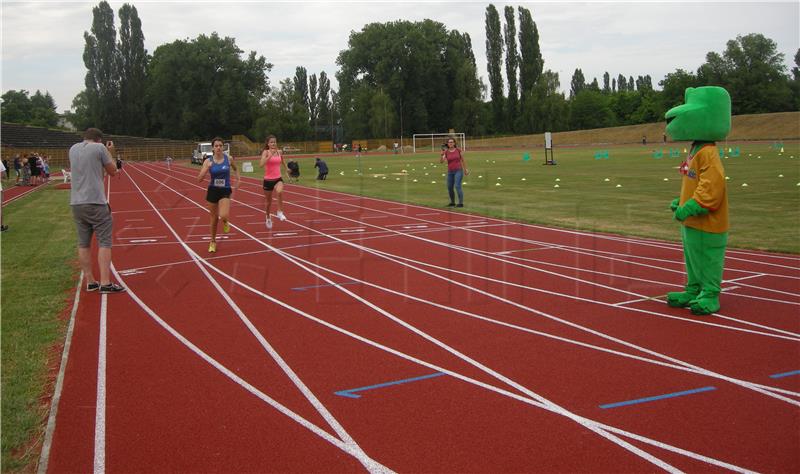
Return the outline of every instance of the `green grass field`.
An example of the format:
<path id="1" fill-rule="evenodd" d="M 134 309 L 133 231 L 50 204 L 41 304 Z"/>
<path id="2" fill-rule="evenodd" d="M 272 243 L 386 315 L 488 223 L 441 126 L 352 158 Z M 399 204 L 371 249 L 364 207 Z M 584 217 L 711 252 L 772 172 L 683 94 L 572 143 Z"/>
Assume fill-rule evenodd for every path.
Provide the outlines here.
<path id="1" fill-rule="evenodd" d="M 11 229 L 2 233 L 1 242 L 2 260 L 2 324 L 0 341 L 2 345 L 2 383 L 0 393 L 2 400 L 2 472 L 31 471 L 28 467 L 37 459 L 41 448 L 41 438 L 49 406 L 44 397 L 52 396 L 52 380 L 47 368 L 49 363 L 57 365 L 60 355 L 55 349 L 63 341 L 67 320 L 57 318 L 68 306 L 68 301 L 72 296 L 78 270 L 75 246 L 75 232 L 69 208 L 69 191 L 48 187 L 3 207 L 4 221 Z"/>
<path id="2" fill-rule="evenodd" d="M 466 151 L 466 157 L 471 173 L 464 182 L 465 212 L 574 229 L 600 231 L 677 240 L 680 230 L 667 208 L 680 189 L 680 177 L 676 169 L 685 155 L 669 159 L 669 147 L 662 159 L 652 158 L 652 146 L 608 147 L 556 148 L 556 166 L 543 166 L 542 150 L 524 162 L 523 151 Z M 63 338 L 67 320 L 58 318 L 66 309 L 78 274 L 75 252 L 75 234 L 68 204 L 68 191 L 47 188 L 2 208 L 11 230 L 2 234 L 2 461 L 1 472 L 32 471 L 40 449 L 48 406 L 41 402 L 53 392 L 47 363 L 57 367 L 60 354 L 56 349 Z M 729 246 L 800 253 L 800 143 L 785 143 L 783 154 L 766 143 L 740 144 L 740 156 L 723 159 L 728 180 L 731 217 Z M 301 184 L 316 187 L 441 208 L 448 202 L 444 181 L 445 166 L 438 163 L 438 153 L 410 155 L 363 155 L 360 161 L 352 155 L 325 155 L 330 171 L 328 181 L 314 181 L 313 159 L 301 159 Z M 609 159 L 595 160 L 594 153 L 600 150 L 609 150 Z M 263 171 L 257 168 L 251 176 L 260 177 Z"/>
<path id="3" fill-rule="evenodd" d="M 544 156 L 540 148 L 527 162 L 523 158 L 525 151 L 467 151 L 465 155 L 470 173 L 464 180 L 465 212 L 578 230 L 608 232 L 673 240 L 679 240 L 679 224 L 673 220 L 667 206 L 680 193 L 680 178 L 677 169 L 685 156 L 683 143 L 671 147 L 680 151 L 680 157 L 669 158 L 669 147 L 635 146 L 624 147 L 566 148 L 555 150 L 556 166 L 543 166 Z M 730 149 L 739 148 L 739 157 L 729 156 L 722 160 L 727 176 L 731 221 L 729 246 L 794 253 L 800 252 L 800 143 L 785 143 L 783 154 L 769 143 L 729 144 Z M 314 180 L 313 159 L 301 159 L 301 184 L 362 195 L 441 208 L 449 201 L 445 185 L 446 168 L 435 153 L 396 155 L 363 155 L 359 161 L 352 155 L 329 155 L 324 157 L 330 168 L 328 179 L 323 182 Z M 608 150 L 609 159 L 595 159 L 595 151 Z M 664 150 L 663 158 L 654 158 L 653 150 Z M 258 168 L 251 175 L 257 177 L 263 173 Z"/>

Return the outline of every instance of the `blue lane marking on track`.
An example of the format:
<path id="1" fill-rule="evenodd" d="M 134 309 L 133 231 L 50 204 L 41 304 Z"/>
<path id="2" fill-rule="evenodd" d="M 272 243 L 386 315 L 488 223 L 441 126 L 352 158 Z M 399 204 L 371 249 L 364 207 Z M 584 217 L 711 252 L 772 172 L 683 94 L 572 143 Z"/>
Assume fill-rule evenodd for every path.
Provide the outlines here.
<path id="1" fill-rule="evenodd" d="M 664 399 L 710 391 L 715 390 L 714 386 L 709 386 L 696 389 L 649 397 L 626 401 L 600 405 L 600 408 L 606 409 L 642 403 Z"/>
<path id="2" fill-rule="evenodd" d="M 789 372 L 781 373 L 770 375 L 770 378 L 775 378 L 773 379 L 780 378 L 800 374 L 800 370 L 795 370 Z"/>
<path id="3" fill-rule="evenodd" d="M 440 372 L 401 380 L 389 382 L 363 387 L 334 392 L 337 395 L 350 398 L 359 398 L 362 396 L 354 394 L 354 392 L 364 391 L 395 385 L 419 381 L 447 374 Z"/>
<path id="4" fill-rule="evenodd" d="M 315 288 L 327 287 L 332 286 L 349 285 L 354 284 L 358 284 L 358 282 L 342 282 L 344 283 L 328 284 L 314 285 L 301 287 L 297 287 L 291 288 L 292 290 L 299 291 L 305 291 L 306 289 Z"/>

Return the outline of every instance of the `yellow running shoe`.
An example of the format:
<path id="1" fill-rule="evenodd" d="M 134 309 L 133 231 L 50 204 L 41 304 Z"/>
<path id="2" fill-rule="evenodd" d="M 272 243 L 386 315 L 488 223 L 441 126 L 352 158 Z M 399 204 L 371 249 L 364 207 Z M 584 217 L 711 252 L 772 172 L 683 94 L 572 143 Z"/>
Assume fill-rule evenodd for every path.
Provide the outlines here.
<path id="1" fill-rule="evenodd" d="M 227 221 L 225 221 L 223 225 L 223 232 L 225 233 L 229 233 L 230 229 L 230 223 Z"/>
<path id="2" fill-rule="evenodd" d="M 216 251 L 216 242 L 212 241 L 209 245 L 208 252 L 213 253 L 217 252 Z"/>

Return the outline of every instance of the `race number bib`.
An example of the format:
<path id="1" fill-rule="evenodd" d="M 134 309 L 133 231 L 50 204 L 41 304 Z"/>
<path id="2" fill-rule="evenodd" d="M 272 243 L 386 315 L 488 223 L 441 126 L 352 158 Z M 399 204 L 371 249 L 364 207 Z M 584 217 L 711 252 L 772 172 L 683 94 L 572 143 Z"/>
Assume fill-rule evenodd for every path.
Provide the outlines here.
<path id="1" fill-rule="evenodd" d="M 225 184 L 225 179 L 223 178 L 217 178 L 213 180 L 213 185 L 216 187 L 226 187 Z"/>

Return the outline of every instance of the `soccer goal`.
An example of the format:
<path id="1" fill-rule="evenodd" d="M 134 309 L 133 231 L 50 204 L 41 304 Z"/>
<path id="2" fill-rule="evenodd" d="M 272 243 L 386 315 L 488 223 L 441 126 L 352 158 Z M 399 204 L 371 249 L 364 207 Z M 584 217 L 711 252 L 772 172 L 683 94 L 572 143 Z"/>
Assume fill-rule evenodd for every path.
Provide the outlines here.
<path id="1" fill-rule="evenodd" d="M 462 150 L 467 150 L 467 145 L 464 133 L 436 133 L 434 134 L 415 134 L 412 136 L 414 153 L 421 152 L 437 152 L 441 151 L 442 147 L 445 143 L 447 139 L 452 138 L 456 140 L 456 146 Z"/>

